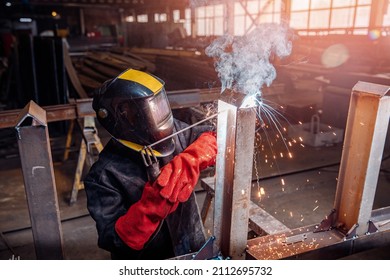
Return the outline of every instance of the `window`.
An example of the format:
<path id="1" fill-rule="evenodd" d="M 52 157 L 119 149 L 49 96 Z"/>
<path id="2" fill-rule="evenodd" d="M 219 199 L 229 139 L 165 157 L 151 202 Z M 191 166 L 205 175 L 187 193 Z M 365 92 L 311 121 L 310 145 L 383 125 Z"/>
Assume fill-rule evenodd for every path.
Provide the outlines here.
<path id="1" fill-rule="evenodd" d="M 173 18 L 173 22 L 177 23 L 180 22 L 180 10 L 174 10 L 172 14 Z"/>
<path id="2" fill-rule="evenodd" d="M 139 14 L 141 15 L 137 15 L 137 22 L 142 23 L 147 23 L 148 21 L 148 15 L 146 14 Z"/>
<path id="3" fill-rule="evenodd" d="M 322 29 L 327 28 L 329 24 L 330 10 L 313 10 L 310 15 L 309 28 L 312 29 Z"/>
<path id="4" fill-rule="evenodd" d="M 221 4 L 217 5 L 203 6 L 195 9 L 196 23 L 197 31 L 197 35 L 202 36 L 208 36 L 213 35 L 220 36 L 224 34 L 224 22 L 225 6 Z"/>
<path id="5" fill-rule="evenodd" d="M 356 13 L 355 26 L 356 27 L 367 27 L 369 26 L 370 16 L 370 6 L 363 6 L 361 7 L 357 7 Z"/>
<path id="6" fill-rule="evenodd" d="M 276 22 L 280 22 L 281 18 L 281 9 L 282 5 L 281 0 L 270 1 L 266 0 L 249 0 L 247 1 L 243 1 L 235 2 L 234 9 L 234 35 L 243 35 L 255 28 L 258 24 L 265 23 Z"/>
<path id="7" fill-rule="evenodd" d="M 135 21 L 135 17 L 133 16 L 127 16 L 125 19 L 126 22 L 134 22 Z"/>
<path id="8" fill-rule="evenodd" d="M 306 10 L 306 12 L 309 8 L 310 0 L 291 0 L 291 10 L 294 11 L 299 11 Z"/>
<path id="9" fill-rule="evenodd" d="M 298 33 L 304 35 L 335 34 L 344 34 L 348 31 L 352 29 L 354 34 L 367 34 L 369 22 L 372 0 L 291 0 L 291 5 L 290 26 L 298 31 Z"/>
<path id="10" fill-rule="evenodd" d="M 387 11 L 384 15 L 383 24 L 384 27 L 390 27 L 390 0 L 389 1 L 387 7 Z"/>
<path id="11" fill-rule="evenodd" d="M 154 16 L 154 22 L 158 23 L 161 22 L 166 22 L 167 20 L 167 14 L 165 13 L 155 13 Z"/>
<path id="12" fill-rule="evenodd" d="M 189 36 L 192 34 L 191 29 L 191 9 L 188 8 L 181 12 L 180 10 L 174 10 L 172 14 L 174 23 L 182 23 L 184 28 L 186 32 L 186 35 Z"/>
<path id="13" fill-rule="evenodd" d="M 185 8 L 185 16 L 184 23 L 184 27 L 188 36 L 190 36 L 192 34 L 191 25 L 191 9 L 187 8 L 186 10 Z"/>
<path id="14" fill-rule="evenodd" d="M 330 26 L 332 28 L 346 28 L 351 27 L 353 26 L 354 10 L 353 8 L 343 8 L 341 9 L 336 9 L 332 11 L 332 16 Z"/>

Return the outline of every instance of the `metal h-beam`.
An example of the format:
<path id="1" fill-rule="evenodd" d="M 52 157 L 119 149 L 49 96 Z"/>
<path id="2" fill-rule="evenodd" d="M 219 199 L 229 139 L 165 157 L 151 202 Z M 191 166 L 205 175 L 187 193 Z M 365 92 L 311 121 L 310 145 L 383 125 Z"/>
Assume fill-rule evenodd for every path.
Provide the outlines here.
<path id="1" fill-rule="evenodd" d="M 245 252 L 247 241 L 247 234 L 250 203 L 250 199 L 254 143 L 256 114 L 253 108 L 240 108 L 241 103 L 244 96 L 234 92 L 230 92 L 225 100 L 219 100 L 218 107 L 219 114 L 218 118 L 217 135 L 217 141 L 218 151 L 216 165 L 215 199 L 214 208 L 214 235 L 216 238 L 215 249 L 221 252 L 223 256 L 235 259 L 241 259 L 245 257 Z"/>
<path id="2" fill-rule="evenodd" d="M 46 112 L 34 102 L 30 101 L 20 114 L 15 127 L 17 131 L 19 150 L 27 200 L 29 211 L 36 255 L 36 258 L 41 260 L 58 259 L 63 259 L 62 238 L 62 232 L 58 202 L 54 174 L 46 116 Z"/>

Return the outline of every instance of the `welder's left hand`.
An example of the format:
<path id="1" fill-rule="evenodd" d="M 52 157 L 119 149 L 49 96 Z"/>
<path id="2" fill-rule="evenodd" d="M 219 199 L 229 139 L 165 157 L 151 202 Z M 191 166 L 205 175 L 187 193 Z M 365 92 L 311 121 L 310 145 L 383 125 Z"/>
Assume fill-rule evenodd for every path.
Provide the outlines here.
<path id="1" fill-rule="evenodd" d="M 205 132 L 199 136 L 199 137 L 180 154 L 173 158 L 173 160 L 163 167 L 160 174 L 155 183 L 161 188 L 160 195 L 167 199 L 172 203 L 187 201 L 191 194 L 199 178 L 200 172 L 210 166 L 215 165 L 217 151 L 216 134 L 215 132 Z"/>

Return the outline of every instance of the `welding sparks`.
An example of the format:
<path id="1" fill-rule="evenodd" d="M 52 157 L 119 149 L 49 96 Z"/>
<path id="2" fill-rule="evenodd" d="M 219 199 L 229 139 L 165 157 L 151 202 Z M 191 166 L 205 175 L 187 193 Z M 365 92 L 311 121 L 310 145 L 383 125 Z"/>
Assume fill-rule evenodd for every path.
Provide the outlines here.
<path id="1" fill-rule="evenodd" d="M 247 108 L 256 107 L 258 103 L 259 104 L 261 105 L 261 102 L 259 100 L 257 95 L 255 94 L 251 94 L 253 95 L 247 95 L 244 99 L 240 107 L 241 108 Z"/>

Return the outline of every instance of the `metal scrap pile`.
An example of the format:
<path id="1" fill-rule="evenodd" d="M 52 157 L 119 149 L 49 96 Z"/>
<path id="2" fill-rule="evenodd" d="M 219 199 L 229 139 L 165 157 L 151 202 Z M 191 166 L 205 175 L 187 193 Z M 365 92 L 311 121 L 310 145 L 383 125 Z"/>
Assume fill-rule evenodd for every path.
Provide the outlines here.
<path id="1" fill-rule="evenodd" d="M 219 80 L 214 69 L 213 61 L 209 58 L 196 51 L 175 50 L 163 49 L 119 48 L 99 51 L 100 50 L 91 51 L 81 54 L 70 54 L 74 69 L 69 71 L 75 72 L 81 85 L 90 97 L 93 89 L 98 88 L 103 82 L 116 76 L 126 69 L 130 68 L 150 72 L 161 78 L 165 81 L 167 90 L 189 89 L 219 87 Z"/>

